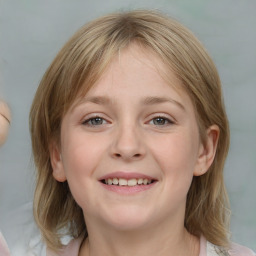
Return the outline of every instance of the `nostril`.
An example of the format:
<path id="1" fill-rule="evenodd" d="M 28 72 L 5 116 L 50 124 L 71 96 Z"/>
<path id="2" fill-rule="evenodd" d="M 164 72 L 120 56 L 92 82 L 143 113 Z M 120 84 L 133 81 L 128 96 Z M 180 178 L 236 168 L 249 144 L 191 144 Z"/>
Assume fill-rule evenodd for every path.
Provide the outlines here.
<path id="1" fill-rule="evenodd" d="M 138 154 L 134 154 L 134 155 L 130 157 L 134 158 L 138 158 L 142 156 L 141 155 L 140 153 L 136 153 Z M 114 156 L 118 158 L 121 158 L 122 156 L 123 155 L 119 153 L 115 153 Z"/>

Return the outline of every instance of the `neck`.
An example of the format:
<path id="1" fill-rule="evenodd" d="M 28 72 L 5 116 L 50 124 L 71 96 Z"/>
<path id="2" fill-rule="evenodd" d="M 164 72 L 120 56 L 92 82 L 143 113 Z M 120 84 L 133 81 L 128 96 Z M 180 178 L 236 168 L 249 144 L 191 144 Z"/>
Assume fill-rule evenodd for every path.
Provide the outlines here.
<path id="1" fill-rule="evenodd" d="M 184 227 L 180 228 L 179 230 L 168 227 L 161 227 L 163 226 L 154 228 L 150 227 L 139 231 L 123 231 L 109 230 L 98 232 L 95 230 L 88 230 L 89 236 L 82 245 L 79 256 L 98 256 L 102 255 L 109 256 L 124 256 L 128 255 L 139 256 L 151 256 L 155 255 L 168 256 L 199 256 L 199 239 L 188 233 Z"/>

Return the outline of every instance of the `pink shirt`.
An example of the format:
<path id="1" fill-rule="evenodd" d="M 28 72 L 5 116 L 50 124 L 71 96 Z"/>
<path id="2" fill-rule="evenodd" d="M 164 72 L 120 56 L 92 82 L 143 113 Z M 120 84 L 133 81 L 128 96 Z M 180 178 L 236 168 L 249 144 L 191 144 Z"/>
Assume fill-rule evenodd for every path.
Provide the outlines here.
<path id="1" fill-rule="evenodd" d="M 80 245 L 81 245 L 82 240 L 81 238 L 79 239 L 73 239 L 64 247 L 63 251 L 57 254 L 52 251 L 48 249 L 38 250 L 37 246 L 35 246 L 33 251 L 33 248 L 30 248 L 29 253 L 23 253 L 21 254 L 19 253 L 16 255 L 21 256 L 33 255 L 35 256 L 78 256 L 79 252 Z M 202 236 L 200 239 L 200 251 L 199 256 L 223 256 L 227 254 L 217 253 L 218 247 L 214 245 L 209 242 Z M 232 244 L 232 248 L 228 251 L 228 255 L 231 256 L 256 256 L 256 255 L 253 251 L 246 247 L 236 244 Z M 0 256 L 11 256 L 6 243 L 1 233 L 0 234 Z M 41 244 L 39 247 L 43 244 L 39 243 Z"/>
<path id="2" fill-rule="evenodd" d="M 52 252 L 49 250 L 47 250 L 47 255 L 45 256 L 78 256 L 79 250 L 81 243 L 82 239 L 79 239 L 75 240 L 71 240 L 71 241 L 67 246 L 64 251 L 60 254 L 56 254 Z M 200 251 L 199 256 L 219 256 L 222 254 L 217 254 L 216 250 L 218 247 L 206 241 L 206 239 L 202 236 L 201 235 L 200 242 Z M 228 251 L 229 256 L 256 256 L 256 255 L 253 251 L 246 247 L 236 244 L 232 244 L 232 248 Z"/>

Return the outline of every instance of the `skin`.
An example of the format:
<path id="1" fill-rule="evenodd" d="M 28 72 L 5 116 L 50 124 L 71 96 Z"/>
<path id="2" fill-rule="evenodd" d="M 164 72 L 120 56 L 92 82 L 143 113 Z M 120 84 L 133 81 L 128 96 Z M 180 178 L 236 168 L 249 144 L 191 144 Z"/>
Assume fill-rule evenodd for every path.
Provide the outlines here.
<path id="1" fill-rule="evenodd" d="M 60 182 L 67 180 L 74 198 L 83 210 L 89 236 L 82 245 L 79 255 L 136 255 L 199 255 L 199 240 L 187 232 L 184 226 L 184 219 L 186 198 L 193 176 L 204 174 L 212 163 L 214 157 L 219 131 L 217 126 L 208 127 L 206 144 L 201 143 L 193 105 L 189 97 L 181 88 L 177 90 L 181 84 L 175 75 L 168 69 L 169 84 L 162 77 L 158 70 L 167 72 L 166 68 L 157 57 L 150 52 L 134 44 L 122 51 L 112 62 L 102 77 L 81 101 L 76 102 L 73 108 L 64 116 L 61 129 L 61 148 L 53 144 L 51 152 L 51 158 L 53 169 L 53 176 Z M 133 172 L 150 176 L 154 178 L 155 182 L 151 188 L 137 193 L 125 194 L 109 191 L 100 181 L 101 177 L 117 171 L 128 173 Z"/>
<path id="2" fill-rule="evenodd" d="M 6 103 L 2 101 L 0 101 L 0 146 L 3 145 L 6 140 L 7 137 L 10 124 L 11 114 L 10 116 L 10 111 Z"/>

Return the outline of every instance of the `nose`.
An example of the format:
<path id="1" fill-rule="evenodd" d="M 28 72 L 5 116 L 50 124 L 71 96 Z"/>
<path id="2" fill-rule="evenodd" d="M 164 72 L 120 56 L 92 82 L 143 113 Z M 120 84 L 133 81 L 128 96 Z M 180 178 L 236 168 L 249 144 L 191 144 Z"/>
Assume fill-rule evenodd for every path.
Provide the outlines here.
<path id="1" fill-rule="evenodd" d="M 145 145 L 142 134 L 139 133 L 139 128 L 137 128 L 133 126 L 128 126 L 124 127 L 120 127 L 115 133 L 114 139 L 111 148 L 111 156 L 117 159 L 121 159 L 125 161 L 131 161 L 138 160 L 142 159 L 145 155 L 146 151 Z"/>

